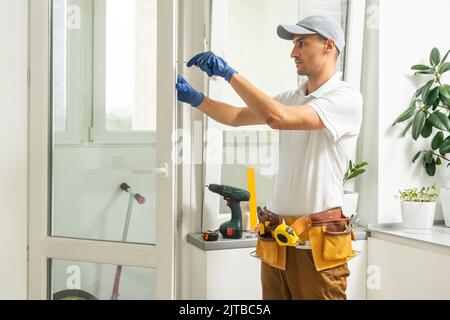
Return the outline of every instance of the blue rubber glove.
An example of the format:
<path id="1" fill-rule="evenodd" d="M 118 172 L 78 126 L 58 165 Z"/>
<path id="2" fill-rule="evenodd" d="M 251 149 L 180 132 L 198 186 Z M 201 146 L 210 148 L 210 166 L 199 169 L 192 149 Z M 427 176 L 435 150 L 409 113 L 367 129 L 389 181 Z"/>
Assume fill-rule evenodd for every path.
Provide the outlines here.
<path id="1" fill-rule="evenodd" d="M 204 94 L 195 90 L 191 86 L 183 77 L 178 75 L 177 78 L 177 82 L 176 86 L 177 92 L 177 98 L 179 101 L 191 104 L 193 107 L 197 107 L 203 102 L 204 98 Z"/>
<path id="2" fill-rule="evenodd" d="M 227 62 L 223 60 L 223 59 L 212 52 L 208 51 L 209 52 L 204 52 L 196 55 L 187 62 L 187 67 L 191 67 L 193 65 L 199 67 L 202 71 L 206 72 L 209 77 L 214 76 L 219 76 L 224 78 L 229 83 L 232 77 L 237 71 L 230 67 Z"/>

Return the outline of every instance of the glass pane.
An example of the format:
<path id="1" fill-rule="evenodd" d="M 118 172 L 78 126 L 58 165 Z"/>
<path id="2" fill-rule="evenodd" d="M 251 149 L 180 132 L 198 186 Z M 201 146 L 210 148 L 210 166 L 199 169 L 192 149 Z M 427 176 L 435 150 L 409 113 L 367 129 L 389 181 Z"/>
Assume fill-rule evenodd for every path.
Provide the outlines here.
<path id="1" fill-rule="evenodd" d="M 248 176 L 247 171 L 250 166 L 255 169 L 255 180 L 256 200 L 257 206 L 264 206 L 266 201 L 271 193 L 272 179 L 277 170 L 278 162 L 278 132 L 274 130 L 256 130 L 254 131 L 236 131 L 238 132 L 225 131 L 223 135 L 224 146 L 223 151 L 223 163 L 221 167 L 221 183 L 227 185 L 248 189 Z M 224 214 L 230 213 L 230 209 L 226 205 L 226 201 L 220 201 L 220 213 Z M 244 213 L 248 211 L 248 201 L 241 204 Z"/>
<path id="2" fill-rule="evenodd" d="M 300 13 L 299 20 L 305 17 L 312 15 L 324 15 L 332 18 L 339 22 L 344 31 L 345 34 L 347 34 L 348 3 L 348 0 L 323 0 L 319 1 L 315 0 L 300 0 Z M 344 65 L 346 51 L 345 48 L 340 56 L 336 66 L 337 68 L 337 72 L 342 74 L 341 78 L 343 79 L 345 66 Z"/>
<path id="3" fill-rule="evenodd" d="M 124 266 L 120 268 L 114 265 L 91 263 L 85 262 L 58 260 L 55 259 L 51 261 L 51 288 L 50 295 L 54 300 L 69 299 L 89 299 L 108 300 L 112 299 L 125 300 L 151 300 L 155 299 L 155 270 L 148 268 L 141 268 Z"/>
<path id="4" fill-rule="evenodd" d="M 67 0 L 55 0 L 53 8 L 54 12 L 53 27 L 53 62 L 53 88 L 54 126 L 56 131 L 66 131 L 66 114 L 67 110 L 66 101 L 66 95 L 67 83 L 66 79 L 67 59 Z"/>
<path id="5" fill-rule="evenodd" d="M 156 147 L 152 145 L 123 144 L 113 145 L 92 145 L 85 143 L 80 145 L 62 144 L 51 145 L 52 154 L 51 225 L 50 235 L 64 237 L 153 244 L 155 240 L 155 209 L 156 175 L 136 175 L 131 172 L 137 169 L 156 168 Z M 53 34 L 65 39 L 53 43 L 53 47 L 58 46 L 58 50 L 64 51 L 64 43 L 68 52 L 66 64 L 61 65 L 62 70 L 53 69 L 53 79 L 60 77 L 60 73 L 64 73 L 69 81 L 69 90 L 65 91 L 63 86 L 54 81 L 52 90 L 54 95 L 70 102 L 67 122 L 85 136 L 89 135 L 88 129 L 91 125 L 92 103 L 90 99 L 92 88 L 86 88 L 87 79 L 93 79 L 92 56 L 92 42 L 95 23 L 91 19 L 102 19 L 98 12 L 94 15 L 94 2 L 90 0 L 71 0 L 67 2 L 55 0 L 53 15 L 54 22 L 68 18 L 68 24 L 53 24 Z M 143 204 L 133 200 L 129 218 L 127 217 L 130 194 L 120 189 L 121 183 L 126 183 L 131 187 L 131 191 L 141 194 L 146 200 Z M 135 17 L 136 30 L 145 29 L 145 23 L 139 20 L 139 15 Z M 138 3 L 142 5 L 145 1 L 127 1 L 130 7 L 139 8 Z M 146 68 L 147 64 L 141 61 L 143 65 L 138 64 L 131 72 Z M 54 115 L 58 113 L 58 104 L 55 99 L 52 106 Z M 52 47 L 54 66 L 59 58 Z M 54 133 L 59 129 L 56 123 L 53 128 Z M 139 113 L 139 117 L 153 118 Z M 123 7 L 127 7 L 123 1 L 118 1 Z M 94 88 L 98 89 L 98 83 L 94 83 Z M 156 110 L 152 110 L 152 114 L 156 117 Z M 127 238 L 122 237 L 127 230 Z M 66 8 L 59 8 L 57 4 Z"/>
<path id="6" fill-rule="evenodd" d="M 106 131 L 156 131 L 155 109 L 156 105 L 156 39 L 157 34 L 156 23 L 156 1 L 140 0 L 102 0 L 105 4 L 105 12 L 96 12 L 96 16 L 104 14 L 106 23 L 105 38 L 105 47 L 102 58 L 105 62 L 105 105 Z M 99 48 L 95 48 L 96 54 L 100 54 Z"/>
<path id="7" fill-rule="evenodd" d="M 154 148 L 120 147 L 73 148 L 61 146 L 56 146 L 53 153 L 52 236 L 115 241 L 121 241 L 126 226 L 128 233 L 124 242 L 147 243 L 155 243 L 155 204 L 156 176 L 133 175 L 132 170 L 137 169 L 155 167 Z M 120 189 L 121 183 L 127 183 L 133 191 L 142 195 L 146 200 L 144 204 L 133 201 L 128 226 L 126 223 L 130 194 Z"/>

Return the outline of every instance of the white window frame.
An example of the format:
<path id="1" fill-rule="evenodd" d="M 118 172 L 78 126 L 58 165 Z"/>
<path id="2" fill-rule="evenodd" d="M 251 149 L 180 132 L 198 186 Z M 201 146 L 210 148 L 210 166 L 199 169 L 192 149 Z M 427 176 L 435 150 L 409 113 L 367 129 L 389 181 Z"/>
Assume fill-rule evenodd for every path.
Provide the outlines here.
<path id="1" fill-rule="evenodd" d="M 158 176 L 158 191 L 156 209 L 156 245 L 123 243 L 55 237 L 50 236 L 51 189 L 52 185 L 50 149 L 54 142 L 51 130 L 50 104 L 51 100 L 50 35 L 51 0 L 29 0 L 30 23 L 29 64 L 31 79 L 29 90 L 30 115 L 29 130 L 29 236 L 28 299 L 49 299 L 49 260 L 56 259 L 101 263 L 148 268 L 154 268 L 156 272 L 156 281 L 155 285 L 156 299 L 173 299 L 175 295 L 175 270 L 174 263 L 175 241 L 175 214 L 177 210 L 176 195 L 176 167 L 172 160 L 173 143 L 166 142 L 176 125 L 176 97 L 175 93 L 176 69 L 178 0 L 158 0 L 158 17 L 166 17 L 158 20 L 159 39 L 158 44 L 158 91 L 164 93 L 158 96 L 158 106 L 164 106 L 164 112 L 157 112 L 157 119 L 159 126 L 156 144 L 158 148 L 156 163 L 167 163 L 167 176 Z"/>
<path id="2" fill-rule="evenodd" d="M 346 42 L 344 80 L 350 83 L 356 88 L 360 88 L 360 84 L 362 61 L 364 27 L 365 9 L 365 2 L 358 0 L 349 0 L 348 5 L 347 44 Z M 211 0 L 211 11 L 210 28 L 211 32 L 210 36 L 211 50 L 224 57 L 225 47 L 223 37 L 220 36 L 222 32 L 228 25 L 226 20 L 228 7 L 227 0 Z M 203 200 L 203 210 L 202 231 L 215 230 L 222 223 L 231 218 L 231 212 L 220 212 L 220 201 L 224 200 L 211 192 L 205 192 Z M 204 169 L 204 183 L 221 183 L 221 168 L 222 164 L 215 163 L 211 164 L 211 159 L 207 159 L 208 153 L 206 149 L 206 155 Z M 209 81 L 209 94 L 219 96 L 222 91 L 222 86 L 228 85 L 222 81 Z M 221 130 L 226 130 L 231 128 L 209 118 L 207 118 L 207 128 L 215 128 Z M 209 137 L 205 140 L 214 139 L 214 145 L 223 145 L 223 135 Z M 256 130 L 267 129 L 267 127 L 257 125 L 250 129 L 248 127 L 234 128 L 240 130 Z M 222 158 L 222 149 L 220 148 L 218 157 Z"/>

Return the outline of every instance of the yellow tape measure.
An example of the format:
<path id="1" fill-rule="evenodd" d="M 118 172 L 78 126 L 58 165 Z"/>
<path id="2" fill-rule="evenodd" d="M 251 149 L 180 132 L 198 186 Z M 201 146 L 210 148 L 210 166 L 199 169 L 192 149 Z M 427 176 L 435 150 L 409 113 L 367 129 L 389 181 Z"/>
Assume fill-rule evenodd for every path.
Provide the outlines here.
<path id="1" fill-rule="evenodd" d="M 285 224 L 281 224 L 275 229 L 274 234 L 274 236 L 279 246 L 293 246 L 295 247 L 298 243 L 299 239 L 297 235 L 290 226 L 289 226 Z"/>

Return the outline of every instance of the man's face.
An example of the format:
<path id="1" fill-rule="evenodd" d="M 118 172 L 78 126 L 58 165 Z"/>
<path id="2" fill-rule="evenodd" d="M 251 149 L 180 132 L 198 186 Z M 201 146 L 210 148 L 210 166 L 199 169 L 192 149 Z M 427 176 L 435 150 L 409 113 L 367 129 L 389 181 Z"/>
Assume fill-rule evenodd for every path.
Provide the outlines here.
<path id="1" fill-rule="evenodd" d="M 291 54 L 291 58 L 293 58 L 296 64 L 297 70 L 298 75 L 304 75 L 309 76 L 312 72 L 316 72 L 321 69 L 326 62 L 328 58 L 326 54 L 326 42 L 320 36 L 314 35 L 298 35 L 293 38 L 294 47 Z"/>

